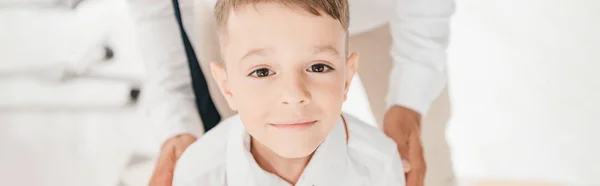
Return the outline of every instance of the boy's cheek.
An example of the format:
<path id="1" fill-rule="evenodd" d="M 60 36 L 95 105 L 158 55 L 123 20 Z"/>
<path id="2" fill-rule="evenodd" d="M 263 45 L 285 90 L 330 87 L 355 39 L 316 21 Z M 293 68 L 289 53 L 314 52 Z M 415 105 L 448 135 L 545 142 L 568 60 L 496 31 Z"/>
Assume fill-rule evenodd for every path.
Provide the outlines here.
<path id="1" fill-rule="evenodd" d="M 314 99 L 318 99 L 323 100 L 327 102 L 330 102 L 335 103 L 339 101 L 343 101 L 346 91 L 345 86 L 338 83 L 334 84 L 329 84 L 314 86 L 310 87 L 309 89 L 313 94 L 312 93 Z"/>
<path id="2" fill-rule="evenodd" d="M 274 98 L 277 96 L 273 93 L 276 91 L 271 88 L 267 87 L 251 87 L 253 88 L 249 88 L 241 90 L 240 96 L 243 100 L 242 101 L 248 103 L 246 104 L 257 103 L 261 103 L 261 105 L 266 105 L 274 102 Z"/>
<path id="3" fill-rule="evenodd" d="M 269 85 L 255 80 L 250 79 L 249 80 L 247 76 L 242 78 L 237 78 L 235 81 L 231 82 L 232 89 L 234 93 L 237 97 L 264 97 L 264 93 L 272 89 Z"/>
<path id="4" fill-rule="evenodd" d="M 273 94 L 273 90 L 269 90 L 269 88 L 254 87 L 252 88 L 238 89 L 237 97 L 234 94 L 233 98 L 236 103 L 240 109 L 244 109 L 243 112 L 249 112 L 257 114 L 260 112 L 265 112 L 266 109 L 271 107 L 275 101 L 276 95 Z"/>

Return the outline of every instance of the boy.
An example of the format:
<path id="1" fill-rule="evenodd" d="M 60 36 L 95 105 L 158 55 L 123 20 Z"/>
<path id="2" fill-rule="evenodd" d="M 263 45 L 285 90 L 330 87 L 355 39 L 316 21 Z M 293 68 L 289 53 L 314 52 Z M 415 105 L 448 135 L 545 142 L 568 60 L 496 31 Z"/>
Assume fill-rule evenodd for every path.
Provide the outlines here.
<path id="1" fill-rule="evenodd" d="M 211 71 L 231 108 L 238 111 L 238 115 L 227 119 L 188 148 L 178 161 L 174 175 L 173 186 L 235 186 L 304 185 L 329 186 L 372 185 L 380 186 L 393 185 L 404 185 L 404 173 L 396 144 L 379 130 L 341 113 L 342 104 L 345 100 L 349 85 L 357 67 L 358 56 L 355 52 L 347 58 L 348 0 L 220 0 L 215 9 L 223 64 L 211 63 Z"/>

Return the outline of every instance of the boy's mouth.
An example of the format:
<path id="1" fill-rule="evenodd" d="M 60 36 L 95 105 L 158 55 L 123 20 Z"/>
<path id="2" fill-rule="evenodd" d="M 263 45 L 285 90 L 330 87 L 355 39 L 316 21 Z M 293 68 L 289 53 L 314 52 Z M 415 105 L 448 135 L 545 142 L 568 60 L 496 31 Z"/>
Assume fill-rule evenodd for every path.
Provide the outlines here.
<path id="1" fill-rule="evenodd" d="M 291 130 L 298 131 L 306 129 L 314 125 L 317 121 L 318 120 L 313 120 L 311 121 L 297 121 L 289 122 L 273 123 L 269 123 L 270 126 L 275 127 L 281 129 L 287 130 Z"/>

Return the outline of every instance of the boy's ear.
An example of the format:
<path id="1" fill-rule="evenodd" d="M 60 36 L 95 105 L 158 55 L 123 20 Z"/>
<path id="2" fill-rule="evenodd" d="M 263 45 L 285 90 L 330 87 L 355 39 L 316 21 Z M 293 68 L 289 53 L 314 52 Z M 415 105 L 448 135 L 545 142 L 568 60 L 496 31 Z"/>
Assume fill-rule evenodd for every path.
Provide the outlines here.
<path id="1" fill-rule="evenodd" d="M 227 74 L 226 70 L 224 66 L 215 62 L 210 62 L 211 73 L 213 77 L 216 81 L 218 86 L 221 93 L 225 98 L 229 106 L 232 110 L 236 110 L 236 108 L 234 104 L 233 103 L 232 98 L 233 96 L 230 89 L 229 88 L 229 83 Z"/>
<path id="2" fill-rule="evenodd" d="M 347 98 L 347 94 L 351 83 L 354 76 L 357 71 L 359 59 L 359 57 L 358 53 L 354 52 L 347 58 L 346 63 L 346 78 L 344 94 L 344 100 L 348 99 Z"/>

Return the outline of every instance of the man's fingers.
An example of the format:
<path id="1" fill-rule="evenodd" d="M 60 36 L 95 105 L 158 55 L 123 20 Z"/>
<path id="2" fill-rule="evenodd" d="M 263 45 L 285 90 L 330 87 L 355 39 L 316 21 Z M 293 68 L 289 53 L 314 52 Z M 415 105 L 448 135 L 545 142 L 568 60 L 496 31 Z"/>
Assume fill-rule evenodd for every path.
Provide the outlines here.
<path id="1" fill-rule="evenodd" d="M 164 143 L 159 156 L 149 185 L 152 186 L 171 186 L 173 178 L 175 167 L 177 161 L 186 148 L 193 143 L 197 139 L 193 136 L 188 134 L 182 134 L 171 138 Z"/>
<path id="2" fill-rule="evenodd" d="M 405 174 L 406 176 L 406 186 L 424 186 L 424 180 L 425 176 L 424 172 L 415 170 L 413 170 Z"/>
<path id="3" fill-rule="evenodd" d="M 189 146 L 196 141 L 196 138 L 190 135 L 182 135 L 178 138 L 180 139 L 175 143 L 174 144 L 175 147 L 174 152 L 175 153 L 174 160 L 176 162 Z"/>
<path id="4" fill-rule="evenodd" d="M 424 157 L 424 152 L 420 138 L 420 136 L 413 133 L 410 137 L 408 147 L 409 145 L 408 155 L 407 160 L 411 163 L 412 169 L 412 170 L 422 172 L 421 174 L 425 175 L 426 167 L 427 169 L 426 164 Z"/>
<path id="5" fill-rule="evenodd" d="M 423 156 L 423 152 L 420 139 L 420 121 L 421 115 L 413 110 L 400 106 L 394 106 L 389 108 L 384 117 L 383 131 L 397 143 L 399 153 L 404 163 L 403 169 L 409 174 L 406 174 L 407 182 L 407 186 L 423 186 L 423 180 L 426 168 Z"/>
<path id="6" fill-rule="evenodd" d="M 417 174 L 413 172 L 408 172 L 406 175 L 406 186 L 421 186 L 419 185 L 418 184 L 418 180 L 416 176 L 417 176 Z"/>
<path id="7" fill-rule="evenodd" d="M 409 162 L 407 160 L 403 159 L 402 162 L 403 168 L 405 173 L 406 173 L 410 172 L 411 168 L 411 166 Z"/>
<path id="8" fill-rule="evenodd" d="M 174 154 L 175 149 L 174 148 L 170 148 L 168 149 L 164 149 L 159 156 L 156 167 L 157 169 L 162 168 L 169 168 L 173 166 L 175 161 L 175 152 Z M 157 172 L 163 172 L 168 170 L 163 169 L 161 170 L 154 170 Z"/>
<path id="9" fill-rule="evenodd" d="M 173 160 L 176 162 L 180 157 L 183 153 L 187 147 L 186 145 L 185 147 L 182 145 L 178 146 L 175 149 Z"/>
<path id="10" fill-rule="evenodd" d="M 172 184 L 173 175 L 175 164 L 175 162 L 174 151 L 170 149 L 165 149 L 166 151 L 161 153 L 157 161 L 157 163 L 149 185 L 152 186 L 171 186 Z"/>
<path id="11" fill-rule="evenodd" d="M 421 144 L 420 136 L 415 132 L 410 135 L 409 140 L 409 150 L 407 159 L 409 160 L 411 166 L 411 170 L 407 174 L 407 186 L 423 186 L 427 167 L 426 166 L 426 161 L 425 163 L 423 148 Z"/>
<path id="12" fill-rule="evenodd" d="M 172 186 L 172 180 L 173 176 L 172 175 L 164 174 L 160 174 L 156 175 L 157 174 L 153 175 L 150 181 L 149 186 Z"/>
<path id="13" fill-rule="evenodd" d="M 406 174 L 406 178 L 407 184 L 406 186 L 422 186 L 424 185 L 425 165 L 424 161 L 420 158 L 415 158 L 413 153 L 412 156 L 408 156 L 409 160 L 410 169 L 407 173 L 405 170 Z"/>
<path id="14" fill-rule="evenodd" d="M 403 157 L 405 160 L 409 155 L 409 147 L 406 141 L 405 140 L 402 144 L 402 142 L 397 142 L 397 144 L 398 150 L 402 158 Z"/>

